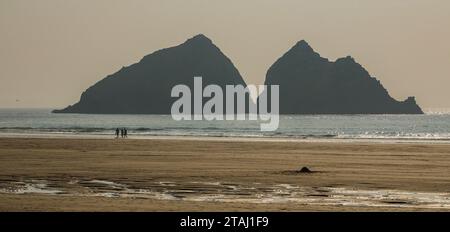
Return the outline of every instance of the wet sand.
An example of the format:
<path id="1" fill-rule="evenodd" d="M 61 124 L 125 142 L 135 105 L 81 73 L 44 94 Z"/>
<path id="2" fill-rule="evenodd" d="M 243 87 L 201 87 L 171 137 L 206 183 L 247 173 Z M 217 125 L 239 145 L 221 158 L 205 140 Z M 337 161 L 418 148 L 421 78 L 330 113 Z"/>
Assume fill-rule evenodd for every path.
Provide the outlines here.
<path id="1" fill-rule="evenodd" d="M 200 139 L 151 139 L 139 140 L 48 138 L 0 138 L 0 211 L 450 211 L 450 144 L 409 143 L 331 142 L 277 141 L 251 141 Z M 295 171 L 304 166 L 310 167 L 314 173 L 300 173 Z"/>

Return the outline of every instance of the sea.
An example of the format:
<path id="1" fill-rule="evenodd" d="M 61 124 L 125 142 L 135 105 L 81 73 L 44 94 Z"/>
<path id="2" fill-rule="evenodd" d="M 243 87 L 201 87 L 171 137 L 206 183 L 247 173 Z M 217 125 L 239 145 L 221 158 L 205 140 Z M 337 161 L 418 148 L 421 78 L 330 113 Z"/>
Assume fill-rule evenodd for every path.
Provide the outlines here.
<path id="1" fill-rule="evenodd" d="M 359 139 L 385 141 L 393 140 L 404 141 L 427 141 L 450 142 L 450 112 L 434 112 L 421 115 L 280 115 L 279 127 L 277 131 L 267 132 L 261 132 L 260 127 L 261 121 L 205 121 L 174 121 L 170 115 L 107 115 L 85 114 L 56 114 L 51 112 L 52 109 L 0 109 L 0 136 L 5 137 L 15 136 L 26 137 L 46 136 L 51 137 L 100 137 L 104 138 L 115 137 L 115 128 L 127 128 L 129 138 L 151 138 L 156 136 L 209 137 L 254 138 L 297 139 L 308 140 L 332 139 L 346 140 L 355 140 Z"/>

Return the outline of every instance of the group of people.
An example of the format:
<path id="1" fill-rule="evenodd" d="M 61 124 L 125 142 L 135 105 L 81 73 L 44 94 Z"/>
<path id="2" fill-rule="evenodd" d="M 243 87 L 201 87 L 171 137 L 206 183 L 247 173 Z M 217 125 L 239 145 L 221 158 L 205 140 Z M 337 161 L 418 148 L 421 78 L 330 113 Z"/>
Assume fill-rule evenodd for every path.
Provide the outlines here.
<path id="1" fill-rule="evenodd" d="M 122 129 L 117 128 L 115 132 L 116 132 L 116 138 L 119 138 L 119 133 L 122 138 L 127 138 L 127 130 L 126 128 L 122 128 Z"/>

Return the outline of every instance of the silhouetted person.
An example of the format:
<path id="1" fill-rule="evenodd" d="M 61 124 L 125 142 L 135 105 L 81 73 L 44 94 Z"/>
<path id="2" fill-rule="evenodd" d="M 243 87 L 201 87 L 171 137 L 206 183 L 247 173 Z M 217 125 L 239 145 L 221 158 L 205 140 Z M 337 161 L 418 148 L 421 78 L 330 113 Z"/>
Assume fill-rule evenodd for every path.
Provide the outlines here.
<path id="1" fill-rule="evenodd" d="M 121 137 L 124 138 L 124 129 L 122 127 L 121 132 Z"/>
<path id="2" fill-rule="evenodd" d="M 119 128 L 116 128 L 115 134 L 116 132 L 116 138 L 119 138 Z"/>
<path id="3" fill-rule="evenodd" d="M 124 137 L 127 138 L 127 130 L 128 129 L 124 128 Z"/>

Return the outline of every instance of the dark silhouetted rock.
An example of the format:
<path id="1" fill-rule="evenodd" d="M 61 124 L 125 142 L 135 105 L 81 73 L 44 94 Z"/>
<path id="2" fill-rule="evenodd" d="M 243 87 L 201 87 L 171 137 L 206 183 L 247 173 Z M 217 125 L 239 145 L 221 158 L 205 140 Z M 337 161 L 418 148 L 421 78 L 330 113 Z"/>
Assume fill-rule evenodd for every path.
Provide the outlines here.
<path id="1" fill-rule="evenodd" d="M 334 63 L 316 53 L 305 41 L 300 41 L 272 65 L 267 73 L 265 83 L 267 85 L 279 85 L 280 97 L 280 113 L 283 114 L 423 114 L 422 110 L 416 103 L 413 96 L 404 101 L 400 102 L 392 98 L 378 80 L 370 76 L 368 72 L 350 56 L 338 59 Z M 267 95 L 270 97 L 270 90 Z"/>
<path id="2" fill-rule="evenodd" d="M 311 173 L 312 171 L 307 167 L 303 167 L 297 172 L 302 173 Z"/>
<path id="3" fill-rule="evenodd" d="M 172 87 L 179 84 L 189 85 L 193 96 L 193 82 L 195 76 L 201 76 L 203 80 L 203 86 L 211 84 L 219 85 L 225 90 L 224 85 L 246 85 L 238 71 L 229 59 L 214 45 L 210 39 L 200 34 L 177 46 L 160 50 L 144 57 L 140 62 L 124 68 L 98 82 L 83 92 L 79 102 L 64 109 L 53 111 L 57 113 L 84 113 L 107 114 L 170 114 L 172 104 L 177 98 L 170 97 Z"/>

